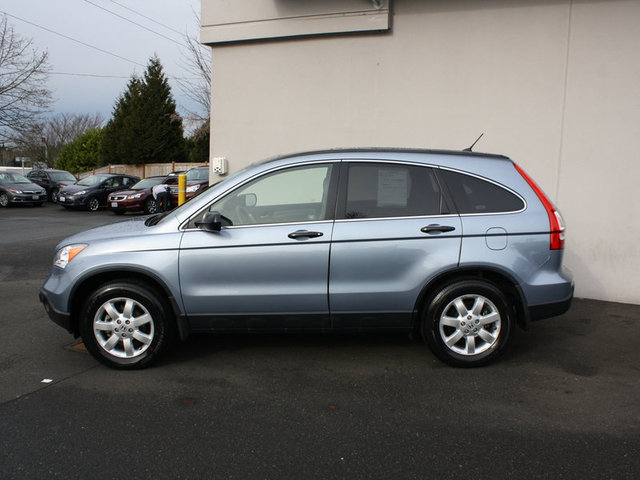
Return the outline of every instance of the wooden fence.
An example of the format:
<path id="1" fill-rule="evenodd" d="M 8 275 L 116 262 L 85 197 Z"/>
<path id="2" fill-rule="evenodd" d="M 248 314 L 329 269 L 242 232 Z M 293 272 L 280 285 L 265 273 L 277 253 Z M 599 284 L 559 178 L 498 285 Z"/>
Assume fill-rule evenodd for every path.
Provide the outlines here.
<path id="1" fill-rule="evenodd" d="M 142 178 L 153 176 L 162 176 L 177 171 L 184 171 L 194 167 L 207 166 L 209 162 L 199 163 L 184 163 L 173 162 L 169 163 L 154 163 L 138 165 L 126 165 L 122 164 L 112 165 L 108 165 L 75 175 L 79 178 L 84 178 L 91 175 L 101 173 L 112 173 L 133 175 Z"/>

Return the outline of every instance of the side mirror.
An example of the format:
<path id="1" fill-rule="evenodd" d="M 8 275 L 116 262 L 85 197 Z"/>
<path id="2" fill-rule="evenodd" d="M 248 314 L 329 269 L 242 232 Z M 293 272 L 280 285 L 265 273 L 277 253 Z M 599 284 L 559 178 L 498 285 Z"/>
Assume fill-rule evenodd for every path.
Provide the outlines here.
<path id="1" fill-rule="evenodd" d="M 205 213 L 202 222 L 196 222 L 195 226 L 202 230 L 210 232 L 220 232 L 222 225 L 222 218 L 220 213 L 215 211 Z"/>

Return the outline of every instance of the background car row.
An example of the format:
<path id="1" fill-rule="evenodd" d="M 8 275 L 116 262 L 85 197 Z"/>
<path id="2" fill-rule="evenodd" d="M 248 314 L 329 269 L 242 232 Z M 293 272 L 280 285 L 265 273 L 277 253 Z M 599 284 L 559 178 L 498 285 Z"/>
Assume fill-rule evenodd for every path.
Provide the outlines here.
<path id="1" fill-rule="evenodd" d="M 42 205 L 47 198 L 46 190 L 33 182 L 24 176 L 10 171 L 0 171 L 0 207 L 7 207 L 11 204 L 30 204 L 38 206 Z"/>
<path id="2" fill-rule="evenodd" d="M 141 212 L 152 214 L 158 211 L 157 202 L 152 193 L 152 188 L 162 183 L 170 186 L 171 208 L 178 205 L 178 174 L 186 173 L 187 182 L 186 191 L 186 199 L 188 200 L 203 192 L 209 184 L 209 167 L 197 167 L 184 172 L 173 172 L 166 176 L 157 176 L 141 179 L 135 176 L 122 174 L 95 174 L 79 180 L 71 173 L 63 170 L 47 169 L 34 169 L 24 176 L 16 173 L 0 171 L 0 206 L 5 207 L 16 203 L 40 205 L 47 199 L 68 209 L 85 209 L 93 212 L 105 207 L 117 214 L 128 212 Z"/>

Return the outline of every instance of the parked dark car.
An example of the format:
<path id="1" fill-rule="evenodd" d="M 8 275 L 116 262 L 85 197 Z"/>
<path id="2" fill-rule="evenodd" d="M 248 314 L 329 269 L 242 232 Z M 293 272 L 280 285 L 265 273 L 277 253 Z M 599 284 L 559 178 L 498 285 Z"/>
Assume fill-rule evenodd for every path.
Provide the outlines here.
<path id="1" fill-rule="evenodd" d="M 186 171 L 186 179 L 187 183 L 186 188 L 186 201 L 202 193 L 209 185 L 209 169 L 208 165 L 203 167 L 196 167 Z M 171 191 L 172 201 L 174 205 L 178 205 L 178 184 L 171 187 Z"/>
<path id="2" fill-rule="evenodd" d="M 34 169 L 27 173 L 26 177 L 34 183 L 39 185 L 45 189 L 48 195 L 49 200 L 53 202 L 59 191 L 61 189 L 66 186 L 76 183 L 79 180 L 74 175 L 67 171 L 54 169 Z"/>
<path id="3" fill-rule="evenodd" d="M 148 214 L 158 213 L 158 206 L 152 192 L 153 187 L 160 184 L 169 184 L 167 185 L 177 184 L 178 180 L 177 176 L 173 175 L 161 176 L 149 177 L 141 180 L 129 189 L 118 191 L 109 195 L 107 204 L 107 208 L 117 214 L 122 214 L 126 212 L 138 212 L 143 211 Z"/>
<path id="4" fill-rule="evenodd" d="M 31 204 L 39 206 L 47 199 L 46 191 L 41 187 L 32 182 L 24 176 L 16 173 L 5 171 L 0 171 L 0 207 L 6 207 L 13 203 L 18 204 Z"/>
<path id="5" fill-rule="evenodd" d="M 134 176 L 118 174 L 97 174 L 85 178 L 72 185 L 64 187 L 57 196 L 56 201 L 67 209 L 74 208 L 85 208 L 91 211 L 96 211 L 107 204 L 107 198 L 110 193 L 128 188 L 137 183 L 140 179 Z"/>

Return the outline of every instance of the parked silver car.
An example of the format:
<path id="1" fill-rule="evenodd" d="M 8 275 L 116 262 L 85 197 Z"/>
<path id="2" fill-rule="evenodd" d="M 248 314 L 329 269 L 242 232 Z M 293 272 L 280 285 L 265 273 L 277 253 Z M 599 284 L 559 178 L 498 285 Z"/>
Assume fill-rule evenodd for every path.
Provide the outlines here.
<path id="1" fill-rule="evenodd" d="M 466 152 L 378 149 L 309 152 L 277 158 L 239 171 L 172 212 L 101 227 L 72 236 L 58 245 L 52 270 L 39 295 L 50 317 L 75 335 L 81 336 L 90 352 L 101 362 L 116 368 L 137 368 L 149 365 L 165 351 L 174 338 L 205 331 L 369 331 L 419 332 L 438 358 L 454 366 L 479 366 L 494 360 L 507 348 L 515 325 L 526 327 L 531 321 L 564 313 L 569 307 L 573 293 L 572 275 L 563 268 L 564 226 L 559 213 L 535 183 L 507 157 Z"/>

